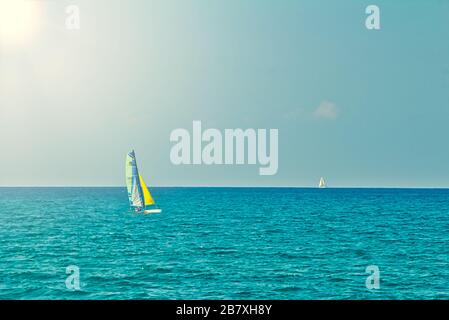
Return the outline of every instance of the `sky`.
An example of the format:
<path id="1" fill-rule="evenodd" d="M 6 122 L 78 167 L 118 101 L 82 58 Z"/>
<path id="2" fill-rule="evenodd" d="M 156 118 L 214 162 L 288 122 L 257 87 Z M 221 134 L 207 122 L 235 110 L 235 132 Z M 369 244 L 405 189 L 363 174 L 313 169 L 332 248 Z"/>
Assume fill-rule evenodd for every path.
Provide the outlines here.
<path id="1" fill-rule="evenodd" d="M 332 187 L 449 187 L 449 1 L 439 0 L 380 1 L 244 0 L 88 0 L 58 1 L 32 0 L 32 24 L 24 25 L 20 35 L 0 30 L 0 186 L 124 186 L 124 163 L 127 152 L 135 148 L 140 171 L 150 186 L 316 186 L 322 175 Z M 279 129 L 279 169 L 275 176 L 259 176 L 259 165 L 173 165 L 170 160 L 170 133 L 179 127 L 191 131 L 193 120 L 200 120 L 204 128 Z M 381 30 L 367 30 L 365 8 L 372 3 L 380 8 Z M 76 5 L 80 10 L 80 30 L 71 30 L 66 27 L 67 5 Z M 1 28 L 13 27 L 24 17 L 21 11 L 5 15 L 8 6 L 0 6 L 0 17 L 9 17 Z"/>

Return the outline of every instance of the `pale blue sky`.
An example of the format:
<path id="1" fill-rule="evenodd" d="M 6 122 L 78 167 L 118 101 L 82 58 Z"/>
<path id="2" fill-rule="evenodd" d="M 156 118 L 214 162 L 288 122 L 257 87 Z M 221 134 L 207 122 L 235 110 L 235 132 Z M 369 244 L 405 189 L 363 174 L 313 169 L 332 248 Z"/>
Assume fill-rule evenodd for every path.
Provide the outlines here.
<path id="1" fill-rule="evenodd" d="M 449 89 L 449 2 L 441 0 L 421 1 L 358 1 L 180 0 L 140 1 L 96 0 L 37 1 L 42 10 L 33 36 L 17 47 L 0 41 L 0 185 L 124 185 L 124 157 L 131 148 L 135 149 L 142 174 L 150 185 L 235 185 L 316 186 L 321 175 L 326 177 L 330 186 L 358 186 L 449 187 Z M 170 132 L 178 127 L 191 130 L 192 120 L 200 120 L 207 128 L 279 128 L 279 170 L 276 176 L 258 176 L 258 166 L 173 166 L 170 161 Z M 65 7 L 69 4 L 78 4 L 81 10 L 81 31 L 65 30 Z M 370 31 L 365 28 L 365 7 L 374 3 L 381 8 L 381 31 Z M 318 117 L 316 111 L 319 106 L 331 113 L 331 117 Z"/>

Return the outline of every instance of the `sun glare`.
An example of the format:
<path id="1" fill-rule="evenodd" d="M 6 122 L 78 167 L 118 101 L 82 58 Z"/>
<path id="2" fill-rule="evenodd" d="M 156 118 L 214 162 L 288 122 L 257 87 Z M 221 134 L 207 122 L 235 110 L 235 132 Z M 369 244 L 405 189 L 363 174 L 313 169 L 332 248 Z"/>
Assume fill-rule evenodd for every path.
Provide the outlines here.
<path id="1" fill-rule="evenodd" d="M 37 26 L 39 10 L 38 9 L 38 1 L 20 0 L 0 0 L 0 44 L 13 44 L 22 43 L 29 39 L 36 30 Z"/>

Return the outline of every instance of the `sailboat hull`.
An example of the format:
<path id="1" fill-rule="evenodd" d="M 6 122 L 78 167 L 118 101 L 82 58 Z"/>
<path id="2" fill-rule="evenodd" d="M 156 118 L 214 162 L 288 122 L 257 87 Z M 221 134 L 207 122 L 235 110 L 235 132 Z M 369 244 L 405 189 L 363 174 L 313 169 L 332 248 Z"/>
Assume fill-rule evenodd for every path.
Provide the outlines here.
<path id="1" fill-rule="evenodd" d="M 145 214 L 149 214 L 160 213 L 163 211 L 160 209 L 147 209 L 149 210 L 144 210 L 143 214 L 144 213 Z"/>

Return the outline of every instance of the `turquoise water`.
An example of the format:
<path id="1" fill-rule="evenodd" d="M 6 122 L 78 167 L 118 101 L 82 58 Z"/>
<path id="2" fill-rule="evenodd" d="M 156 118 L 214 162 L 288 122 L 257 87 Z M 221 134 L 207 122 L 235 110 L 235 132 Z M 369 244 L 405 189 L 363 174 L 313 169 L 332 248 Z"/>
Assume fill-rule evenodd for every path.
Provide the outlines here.
<path id="1" fill-rule="evenodd" d="M 137 215 L 129 210 L 125 188 L 0 188 L 0 298 L 7 299 L 424 299 L 449 299 L 449 190 L 371 189 L 209 188 L 155 188 L 153 194 L 164 211 L 158 215 Z M 66 288 L 66 269 L 70 264 L 80 267 L 81 291 L 71 291 Z M 376 264 L 380 270 L 380 290 L 367 290 L 365 267 Z"/>

